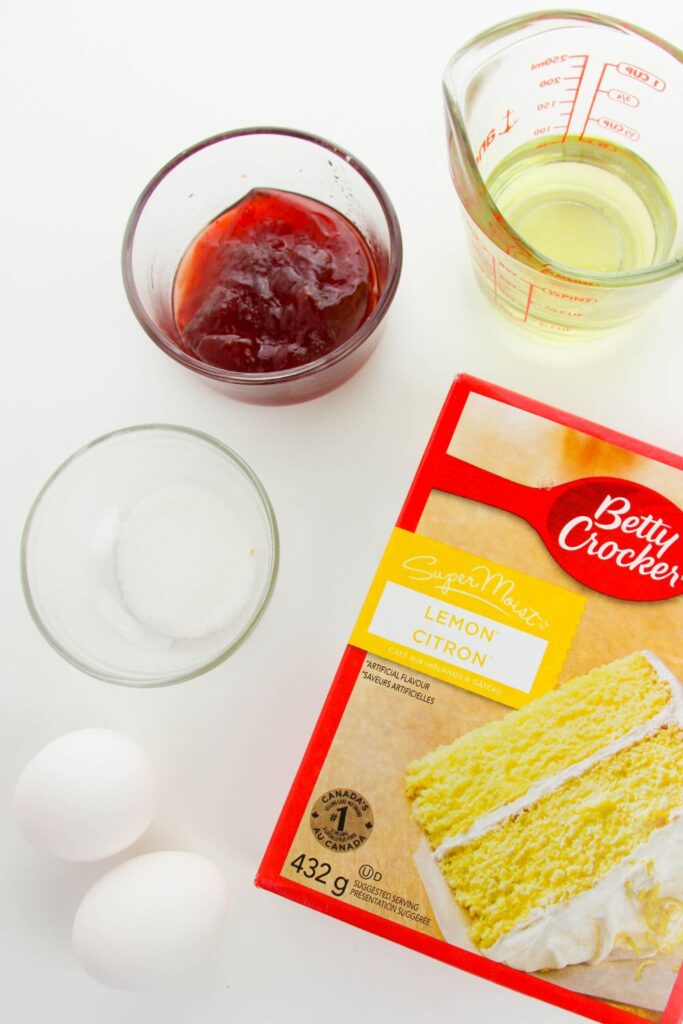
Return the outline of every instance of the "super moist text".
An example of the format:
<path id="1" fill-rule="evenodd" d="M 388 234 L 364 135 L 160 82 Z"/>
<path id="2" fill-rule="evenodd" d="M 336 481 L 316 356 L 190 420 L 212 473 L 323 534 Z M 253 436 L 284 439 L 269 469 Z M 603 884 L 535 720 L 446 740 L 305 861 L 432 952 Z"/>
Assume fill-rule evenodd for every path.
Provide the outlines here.
<path id="1" fill-rule="evenodd" d="M 535 608 L 518 599 L 516 592 L 515 582 L 485 565 L 476 565 L 467 571 L 445 571 L 439 567 L 438 559 L 430 555 L 417 555 L 403 561 L 403 567 L 408 573 L 410 579 L 424 581 L 433 581 L 435 590 L 444 595 L 452 593 L 468 594 L 476 599 L 483 600 L 486 594 L 486 603 L 498 608 L 509 616 L 514 616 L 520 619 L 528 626 L 543 630 L 548 629 L 549 623 Z"/>

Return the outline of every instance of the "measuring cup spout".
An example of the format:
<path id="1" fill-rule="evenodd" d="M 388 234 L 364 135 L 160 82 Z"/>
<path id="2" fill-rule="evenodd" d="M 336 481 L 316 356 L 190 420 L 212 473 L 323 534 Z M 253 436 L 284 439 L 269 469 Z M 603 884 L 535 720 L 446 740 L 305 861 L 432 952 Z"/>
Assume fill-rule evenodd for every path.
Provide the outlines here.
<path id="1" fill-rule="evenodd" d="M 455 98 L 444 82 L 444 97 L 449 167 L 451 177 L 457 193 L 466 211 L 476 219 L 480 207 L 486 200 L 486 188 L 473 163 L 472 153 L 464 123 Z"/>
<path id="2" fill-rule="evenodd" d="M 539 266 L 539 261 L 512 229 L 494 202 L 477 167 L 477 160 L 465 124 L 462 108 L 450 86 L 444 82 L 443 86 L 447 147 L 449 151 L 449 170 L 459 198 L 468 217 L 483 232 L 487 238 L 504 252 L 529 265 Z"/>

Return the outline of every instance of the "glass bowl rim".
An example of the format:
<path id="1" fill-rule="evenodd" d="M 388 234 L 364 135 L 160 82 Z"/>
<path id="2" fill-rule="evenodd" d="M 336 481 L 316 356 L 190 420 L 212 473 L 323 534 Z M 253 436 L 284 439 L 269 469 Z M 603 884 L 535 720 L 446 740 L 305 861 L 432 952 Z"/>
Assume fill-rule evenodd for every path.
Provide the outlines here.
<path id="1" fill-rule="evenodd" d="M 52 648 L 66 661 L 89 676 L 114 684 L 139 689 L 152 689 L 176 684 L 198 677 L 219 665 L 238 649 L 251 633 L 264 613 L 273 593 L 278 573 L 280 549 L 277 521 L 270 499 L 259 478 L 240 455 L 213 436 L 194 428 L 165 423 L 146 423 L 119 428 L 108 432 L 83 445 L 57 466 L 41 487 L 31 504 L 22 532 L 20 550 L 22 590 L 28 610 L 37 629 Z M 168 673 L 144 681 L 132 678 L 124 673 L 106 672 L 81 659 L 61 643 L 48 627 L 38 611 L 30 581 L 28 549 L 32 526 L 44 499 L 54 485 L 71 466 L 98 447 L 124 435 L 137 435 L 146 432 L 170 432 L 183 435 L 215 449 L 239 470 L 256 495 L 265 514 L 271 550 L 267 571 L 254 612 L 237 636 L 210 658 L 191 669 Z"/>
<path id="2" fill-rule="evenodd" d="M 295 129 L 273 126 L 252 126 L 230 130 L 210 136 L 181 151 L 167 162 L 151 179 L 141 192 L 132 209 L 125 229 L 122 247 L 121 263 L 124 288 L 131 308 L 141 326 L 158 347 L 177 362 L 213 380 L 247 386 L 267 386 L 305 379 L 339 362 L 362 345 L 378 327 L 392 303 L 401 274 L 403 251 L 400 225 L 393 205 L 382 185 L 368 167 L 346 150 L 321 136 Z M 372 312 L 353 335 L 335 350 L 299 367 L 267 372 L 241 373 L 209 365 L 177 349 L 157 326 L 142 305 L 133 275 L 132 254 L 136 231 L 145 207 L 157 188 L 177 166 L 208 147 L 232 139 L 260 135 L 270 135 L 296 139 L 313 144 L 329 151 L 349 164 L 369 186 L 378 201 L 386 222 L 389 235 L 389 267 L 386 283 Z"/>

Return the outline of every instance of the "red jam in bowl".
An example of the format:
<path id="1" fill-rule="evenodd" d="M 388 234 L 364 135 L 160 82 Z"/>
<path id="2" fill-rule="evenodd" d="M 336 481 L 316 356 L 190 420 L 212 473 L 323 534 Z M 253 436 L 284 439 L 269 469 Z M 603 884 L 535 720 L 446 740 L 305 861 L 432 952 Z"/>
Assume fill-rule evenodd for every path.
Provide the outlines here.
<path id="1" fill-rule="evenodd" d="M 378 303 L 378 271 L 366 241 L 350 221 L 325 204 L 294 193 L 256 188 L 210 223 L 189 247 L 178 268 L 173 291 L 174 315 L 182 349 L 201 362 L 230 371 L 246 373 L 265 373 L 303 366 L 335 350 L 354 335 Z"/>

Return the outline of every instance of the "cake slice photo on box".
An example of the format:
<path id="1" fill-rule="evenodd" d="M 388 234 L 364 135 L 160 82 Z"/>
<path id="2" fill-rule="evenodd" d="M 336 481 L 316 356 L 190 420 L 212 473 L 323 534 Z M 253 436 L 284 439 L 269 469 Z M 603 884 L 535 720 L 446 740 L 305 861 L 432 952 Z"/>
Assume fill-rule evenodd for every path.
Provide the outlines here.
<path id="1" fill-rule="evenodd" d="M 525 972 L 540 972 L 619 959 L 638 960 L 637 976 L 659 956 L 683 947 L 683 691 L 680 684 L 657 656 L 640 650 L 570 680 L 500 719 L 482 726 L 410 763 L 405 778 L 405 789 L 414 817 L 426 836 L 414 860 L 445 940 Z"/>

